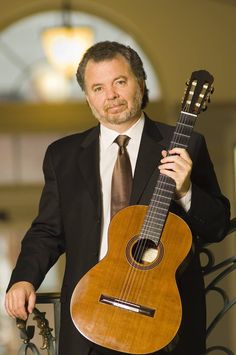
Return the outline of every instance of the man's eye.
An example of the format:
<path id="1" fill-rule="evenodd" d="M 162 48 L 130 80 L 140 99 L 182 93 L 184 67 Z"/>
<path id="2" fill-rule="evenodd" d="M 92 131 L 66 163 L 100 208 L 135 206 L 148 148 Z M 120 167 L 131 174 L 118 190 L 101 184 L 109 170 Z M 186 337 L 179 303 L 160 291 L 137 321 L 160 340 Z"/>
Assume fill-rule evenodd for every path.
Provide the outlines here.
<path id="1" fill-rule="evenodd" d="M 126 84 L 126 81 L 124 80 L 119 80 L 118 79 L 117 84 L 122 86 Z"/>
<path id="2" fill-rule="evenodd" d="M 94 92 L 100 92 L 102 89 L 102 87 L 95 87 L 94 90 Z"/>

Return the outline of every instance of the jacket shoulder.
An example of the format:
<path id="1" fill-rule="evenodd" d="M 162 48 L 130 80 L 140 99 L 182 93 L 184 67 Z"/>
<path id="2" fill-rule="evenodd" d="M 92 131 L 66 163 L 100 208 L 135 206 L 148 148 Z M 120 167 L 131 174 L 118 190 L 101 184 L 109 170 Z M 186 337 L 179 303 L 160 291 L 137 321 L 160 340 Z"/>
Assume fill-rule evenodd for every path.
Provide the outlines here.
<path id="1" fill-rule="evenodd" d="M 96 132 L 98 128 L 99 127 L 93 127 L 89 129 L 82 132 L 71 134 L 67 136 L 65 136 L 53 142 L 48 146 L 48 150 L 55 151 L 57 151 L 66 150 L 76 146 L 78 147 L 82 145 L 85 140 L 91 135 L 96 136 Z"/>

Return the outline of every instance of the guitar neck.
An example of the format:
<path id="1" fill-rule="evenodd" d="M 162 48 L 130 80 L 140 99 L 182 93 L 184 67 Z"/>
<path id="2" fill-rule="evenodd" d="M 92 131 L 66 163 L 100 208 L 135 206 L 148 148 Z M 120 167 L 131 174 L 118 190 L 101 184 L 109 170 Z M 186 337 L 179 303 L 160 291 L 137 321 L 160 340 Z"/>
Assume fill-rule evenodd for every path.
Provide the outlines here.
<path id="1" fill-rule="evenodd" d="M 161 236 L 168 213 L 171 201 L 173 197 L 175 190 L 175 184 L 174 180 L 167 176 L 162 174 L 160 174 L 158 178 L 144 222 L 140 235 L 140 238 L 147 239 L 145 238 L 151 239 L 158 246 Z M 181 111 L 181 113 L 174 132 L 169 146 L 168 151 L 176 147 L 185 148 L 185 150 L 188 146 L 191 134 L 197 118 L 197 115 Z"/>

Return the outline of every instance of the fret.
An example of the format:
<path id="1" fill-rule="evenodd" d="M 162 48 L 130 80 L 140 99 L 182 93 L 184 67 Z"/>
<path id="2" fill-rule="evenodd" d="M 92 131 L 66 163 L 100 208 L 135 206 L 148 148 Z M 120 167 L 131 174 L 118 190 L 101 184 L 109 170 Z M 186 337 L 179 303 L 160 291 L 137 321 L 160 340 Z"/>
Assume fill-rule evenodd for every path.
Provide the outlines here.
<path id="1" fill-rule="evenodd" d="M 157 206 L 155 207 L 159 208 L 159 206 L 163 205 L 164 207 L 162 208 L 167 208 L 164 206 L 168 206 L 169 205 L 169 201 L 170 199 L 169 197 L 168 202 L 164 202 L 159 200 L 157 202 Z M 155 208 L 154 205 L 153 208 Z"/>
<path id="2" fill-rule="evenodd" d="M 168 205 L 160 207 L 159 208 L 158 201 L 157 203 L 152 205 L 153 206 L 150 206 L 149 210 L 153 210 L 152 211 L 152 212 L 150 211 L 150 215 L 154 215 L 156 219 L 159 215 L 159 214 L 163 214 L 163 211 L 168 211 L 169 205 L 167 206 Z M 161 209 L 162 211 L 159 210 Z"/>
<path id="3" fill-rule="evenodd" d="M 165 191 L 169 191 L 168 192 L 168 196 L 167 197 L 167 192 L 164 196 L 163 193 L 164 191 L 163 191 L 159 190 L 161 191 L 159 192 L 163 194 L 158 194 L 158 191 L 153 194 L 153 200 L 155 200 L 155 203 L 158 201 L 162 202 L 161 198 L 165 198 L 166 203 L 168 203 L 172 197 L 172 191 L 166 190 Z"/>
<path id="4" fill-rule="evenodd" d="M 159 212 L 160 209 L 166 211 L 166 207 L 160 207 L 159 205 L 155 207 L 153 208 L 156 208 Z"/>
<path id="5" fill-rule="evenodd" d="M 158 243 L 160 239 L 159 237 L 156 237 L 156 235 L 150 235 L 149 238 L 150 239 L 156 244 L 158 244 Z M 140 239 L 146 239 L 145 235 L 144 237 L 140 237 Z"/>
<path id="6" fill-rule="evenodd" d="M 166 181 L 162 183 L 166 183 L 164 184 L 172 187 L 175 187 L 175 183 L 174 182 L 170 182 Z M 172 179 L 171 181 L 173 181 Z"/>
<path id="7" fill-rule="evenodd" d="M 192 125 L 185 123 L 179 122 L 178 125 L 180 125 L 190 127 L 192 128 Z"/>
<path id="8" fill-rule="evenodd" d="M 166 187 L 161 187 L 159 186 L 156 190 L 153 195 L 156 196 L 164 197 L 169 198 L 170 195 L 175 187 L 175 185 L 169 186 L 171 185 L 167 186 L 163 184 L 163 186 L 164 186 Z"/>
<path id="9" fill-rule="evenodd" d="M 172 187 L 174 188 L 168 190 L 163 188 L 164 189 L 159 189 L 159 191 L 155 191 L 155 193 L 153 193 L 152 200 L 156 203 L 157 200 L 160 200 L 161 202 L 160 198 L 165 198 L 165 199 L 168 203 L 169 201 L 172 197 L 173 193 L 175 189 L 175 186 Z"/>
<path id="10" fill-rule="evenodd" d="M 157 195 L 157 197 L 158 197 L 165 199 L 169 201 L 170 197 L 168 197 L 164 195 L 159 195 L 159 196 L 155 193 L 152 195 L 154 196 L 154 194 Z M 163 202 L 162 200 L 162 204 L 163 203 L 169 204 L 167 202 Z"/>
<path id="11" fill-rule="evenodd" d="M 140 235 L 140 239 L 147 239 L 147 235 L 149 240 L 150 239 L 154 242 L 159 242 L 162 231 L 162 228 L 160 228 L 160 230 L 158 232 L 154 233 L 150 231 L 148 231 L 148 235 L 144 233 L 142 234 L 144 235 Z"/>
<path id="12" fill-rule="evenodd" d="M 192 132 L 192 131 L 193 130 L 188 127 L 178 127 L 178 132 L 175 133 L 173 137 L 173 141 L 174 140 L 178 139 L 180 141 L 185 140 L 189 140 L 190 137 Z"/>
<path id="13" fill-rule="evenodd" d="M 149 216 L 152 220 L 147 224 L 150 225 L 157 225 L 163 223 L 163 221 L 165 221 L 168 211 L 167 209 L 166 213 L 162 213 L 158 211 L 158 213 L 152 214 Z"/>
<path id="14" fill-rule="evenodd" d="M 148 228 L 149 235 L 151 233 L 157 237 L 158 237 L 158 234 L 159 236 L 162 231 L 162 228 L 157 226 L 158 227 L 152 227 Z"/>
<path id="15" fill-rule="evenodd" d="M 158 223 L 158 222 L 154 224 L 156 225 L 153 224 L 148 226 L 148 229 L 153 230 L 157 231 L 155 230 L 161 230 L 161 223 L 158 224 Z"/>
<path id="16" fill-rule="evenodd" d="M 158 208 L 158 213 L 159 211 L 157 218 L 160 218 L 162 216 L 166 216 L 166 213 L 162 213 L 161 210 L 160 212 Z M 154 213 L 155 218 L 156 217 L 156 213 Z M 166 209 L 165 210 L 166 212 Z"/>
<path id="17" fill-rule="evenodd" d="M 165 198 L 165 199 L 168 203 L 172 197 L 172 195 L 173 191 L 168 190 L 164 190 L 168 192 L 168 196 L 166 192 L 164 196 L 163 193 L 165 191 L 160 190 L 160 194 L 158 196 L 158 192 L 155 192 L 155 194 L 153 194 L 153 200 L 155 200 L 155 204 L 157 200 L 161 202 L 161 198 Z"/>
<path id="18" fill-rule="evenodd" d="M 160 224 L 164 222 L 166 218 L 168 211 L 167 209 L 165 213 L 162 213 L 158 211 L 158 213 L 154 213 L 153 215 L 153 213 L 149 215 L 149 218 L 153 220 L 152 221 L 148 223 L 147 222 L 147 226 L 151 225 Z"/>
<path id="19" fill-rule="evenodd" d="M 184 117 L 183 120 L 179 121 L 176 126 L 176 127 L 177 130 L 182 129 L 180 130 L 185 129 L 191 131 L 193 130 L 193 123 L 194 123 L 192 119 L 187 117 Z"/>
<path id="20" fill-rule="evenodd" d="M 165 214 L 164 218 L 159 218 L 156 222 L 155 220 L 155 225 L 153 224 L 149 225 L 145 223 L 142 229 L 140 234 L 140 238 L 147 239 L 145 238 L 150 239 L 154 242 L 159 242 L 160 238 L 164 225 L 166 218 L 166 214 Z"/>
<path id="21" fill-rule="evenodd" d="M 179 146 L 181 146 L 185 148 L 187 147 L 187 144 L 183 144 L 179 142 L 178 143 L 173 141 L 170 142 Z"/>
<path id="22" fill-rule="evenodd" d="M 155 211 L 155 216 L 159 210 L 162 210 L 165 211 L 169 209 L 165 207 L 166 206 L 161 207 L 161 204 L 159 204 L 158 200 L 156 206 L 153 206 L 153 210 Z M 165 205 L 169 207 L 169 203 L 168 205 Z"/>
<path id="23" fill-rule="evenodd" d="M 190 136 L 183 133 L 180 133 L 176 132 L 175 131 L 174 136 L 176 135 L 185 137 L 189 138 Z"/>
<path id="24" fill-rule="evenodd" d="M 162 230 L 162 223 L 160 223 L 154 226 L 154 225 L 147 226 L 150 227 L 145 230 L 148 231 L 150 233 L 154 233 L 154 231 L 156 236 L 158 233 L 159 232 Z"/>
<path id="25" fill-rule="evenodd" d="M 163 190 L 163 191 L 168 191 L 174 187 L 175 187 L 175 184 L 171 183 L 168 183 L 164 181 L 160 181 L 160 183 L 158 183 L 156 187 L 155 192 L 159 189 Z M 165 190 L 164 190 L 163 185 L 165 188 Z M 168 188 L 169 187 L 171 188 Z"/>
<path id="26" fill-rule="evenodd" d="M 147 213 L 145 217 L 144 223 L 142 229 L 140 233 L 140 238 L 151 239 L 155 244 L 159 243 L 164 226 L 168 213 L 170 205 L 175 189 L 175 184 L 174 180 L 162 174 L 160 174 L 155 187 Z M 186 148 L 188 144 L 192 130 L 196 120 L 197 115 L 189 115 L 182 111 L 171 140 L 169 150 L 173 149 L 175 147 L 181 147 Z"/>

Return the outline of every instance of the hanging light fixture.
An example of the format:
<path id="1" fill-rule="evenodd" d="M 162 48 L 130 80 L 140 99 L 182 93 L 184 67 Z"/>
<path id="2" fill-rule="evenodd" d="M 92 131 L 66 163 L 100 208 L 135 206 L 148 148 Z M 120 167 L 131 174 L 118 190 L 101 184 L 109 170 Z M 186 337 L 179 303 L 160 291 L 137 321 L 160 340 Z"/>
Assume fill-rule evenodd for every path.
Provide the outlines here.
<path id="1" fill-rule="evenodd" d="M 66 77 L 71 77 L 75 74 L 78 64 L 84 53 L 93 43 L 94 39 L 93 33 L 92 29 L 88 26 L 72 26 L 70 19 L 71 11 L 70 4 L 65 0 L 62 5 L 62 10 L 63 22 L 62 26 L 53 27 L 46 29 L 42 32 L 42 42 L 45 54 L 47 58 L 49 63 L 56 69 L 63 73 Z"/>

